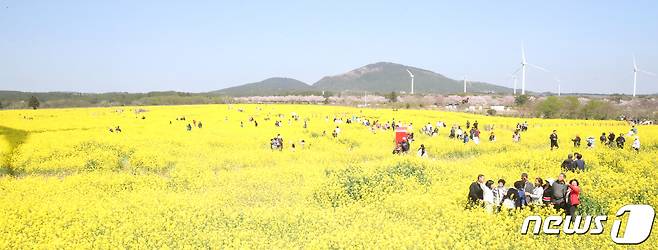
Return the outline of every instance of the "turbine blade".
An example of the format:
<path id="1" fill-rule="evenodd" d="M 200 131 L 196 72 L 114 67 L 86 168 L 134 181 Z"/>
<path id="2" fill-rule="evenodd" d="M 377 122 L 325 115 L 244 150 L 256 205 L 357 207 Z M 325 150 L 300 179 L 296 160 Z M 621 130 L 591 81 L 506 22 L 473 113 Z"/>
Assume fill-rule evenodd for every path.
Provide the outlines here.
<path id="1" fill-rule="evenodd" d="M 633 55 L 633 61 L 634 69 L 637 70 L 637 67 L 635 55 Z"/>
<path id="2" fill-rule="evenodd" d="M 639 71 L 652 76 L 656 76 L 656 74 L 654 73 L 642 70 Z"/>
<path id="3" fill-rule="evenodd" d="M 516 75 L 522 68 L 523 67 L 519 67 L 516 71 L 513 72 L 515 73 L 512 73 L 513 76 L 517 76 Z"/>
<path id="4" fill-rule="evenodd" d="M 527 64 L 533 67 L 548 73 L 550 73 L 550 71 L 542 67 L 532 64 Z"/>
<path id="5" fill-rule="evenodd" d="M 408 72 L 411 78 L 415 77 L 414 76 L 409 69 L 405 70 Z"/>
<path id="6" fill-rule="evenodd" d="M 522 62 L 525 63 L 526 63 L 525 51 L 523 41 L 522 43 Z"/>

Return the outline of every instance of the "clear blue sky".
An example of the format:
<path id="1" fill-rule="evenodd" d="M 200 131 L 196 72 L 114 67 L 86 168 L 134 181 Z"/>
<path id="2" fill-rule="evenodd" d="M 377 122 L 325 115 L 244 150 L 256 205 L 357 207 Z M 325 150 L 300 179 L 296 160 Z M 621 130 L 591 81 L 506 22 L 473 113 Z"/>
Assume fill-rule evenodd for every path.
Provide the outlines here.
<path id="1" fill-rule="evenodd" d="M 140 1 L 0 0 L 0 89 L 30 91 L 80 91 L 84 92 L 173 90 L 197 92 L 214 90 L 276 76 L 296 78 L 310 84 L 327 75 L 336 75 L 372 62 L 387 61 L 425 68 L 459 80 L 466 74 L 470 79 L 511 86 L 510 74 L 519 66 L 521 41 L 525 43 L 528 61 L 552 70 L 562 80 L 563 90 L 605 93 L 630 93 L 632 89 L 632 54 L 636 54 L 640 68 L 658 73 L 658 1 L 467 1 L 326 1 L 313 3 L 306 1 Z M 528 90 L 556 91 L 557 86 L 552 75 L 531 68 L 528 73 Z M 638 93 L 658 93 L 658 77 L 639 75 Z"/>

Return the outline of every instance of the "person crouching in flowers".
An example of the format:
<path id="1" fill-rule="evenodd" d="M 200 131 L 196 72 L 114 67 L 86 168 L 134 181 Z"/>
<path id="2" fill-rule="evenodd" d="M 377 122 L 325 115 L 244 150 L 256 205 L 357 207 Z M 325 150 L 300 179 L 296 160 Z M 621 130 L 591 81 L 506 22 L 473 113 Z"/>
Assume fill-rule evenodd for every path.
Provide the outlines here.
<path id="1" fill-rule="evenodd" d="M 477 175 L 477 180 L 470 185 L 469 189 L 467 205 L 467 208 L 472 208 L 482 203 L 484 197 L 482 196 L 484 195 L 482 185 L 485 181 L 484 180 L 485 176 L 482 174 Z"/>
<path id="2" fill-rule="evenodd" d="M 509 211 L 514 209 L 518 206 L 516 206 L 516 202 L 519 198 L 517 189 L 513 188 L 511 188 L 507 190 L 506 194 L 503 199 L 503 201 L 501 205 L 501 210 L 505 209 L 505 210 Z"/>

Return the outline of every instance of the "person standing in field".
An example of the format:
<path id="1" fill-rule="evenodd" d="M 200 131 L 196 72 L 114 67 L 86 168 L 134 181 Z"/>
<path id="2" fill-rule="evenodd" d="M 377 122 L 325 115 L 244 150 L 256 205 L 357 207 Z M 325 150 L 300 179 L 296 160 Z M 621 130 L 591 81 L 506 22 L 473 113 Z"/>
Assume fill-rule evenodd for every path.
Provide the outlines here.
<path id="1" fill-rule="evenodd" d="M 594 148 L 594 145 L 595 141 L 594 137 L 591 136 L 586 139 L 587 145 L 588 148 L 590 149 Z"/>
<path id="2" fill-rule="evenodd" d="M 493 182 L 492 180 L 488 180 L 482 187 L 483 191 L 483 198 L 485 210 L 490 213 L 494 212 L 493 211 L 494 203 L 494 195 L 492 189 Z"/>
<path id="3" fill-rule="evenodd" d="M 484 196 L 483 190 L 481 185 L 483 185 L 485 181 L 484 180 L 485 176 L 483 174 L 479 174 L 476 181 L 471 184 L 469 188 L 468 201 L 468 207 L 471 208 L 476 206 L 483 201 L 483 194 Z"/>
<path id="4" fill-rule="evenodd" d="M 600 141 L 601 145 L 605 145 L 607 141 L 607 137 L 605 132 L 603 132 L 599 139 L 600 139 Z"/>
<path id="5" fill-rule="evenodd" d="M 529 181 L 528 174 L 526 173 L 522 173 L 521 176 L 521 180 L 520 180 L 522 183 L 523 184 L 522 189 L 523 192 L 532 192 L 534 189 L 535 188 L 533 184 Z"/>
<path id="6" fill-rule="evenodd" d="M 576 135 L 575 138 L 572 139 L 572 140 L 574 147 L 580 147 L 581 143 L 581 139 L 579 135 Z"/>
<path id="7" fill-rule="evenodd" d="M 578 180 L 574 179 L 573 179 L 569 181 L 568 187 L 569 191 L 568 190 L 569 196 L 569 204 L 568 215 L 575 216 L 577 215 L 579 204 L 580 206 L 580 199 L 579 199 L 581 191 Z"/>
<path id="8" fill-rule="evenodd" d="M 530 192 L 526 191 L 526 195 L 530 197 L 530 201 L 529 204 L 531 204 L 535 206 L 539 206 L 543 204 L 544 184 L 543 180 L 539 177 L 538 176 L 535 180 L 534 189 Z"/>
<path id="9" fill-rule="evenodd" d="M 458 126 L 456 131 L 456 135 L 457 139 L 461 140 L 463 139 L 463 135 L 464 133 L 461 128 L 462 127 Z"/>
<path id="10" fill-rule="evenodd" d="M 517 181 L 514 183 L 514 187 L 517 191 L 518 196 L 515 202 L 515 207 L 518 208 L 522 208 L 528 204 L 528 198 L 524 189 L 524 183 L 521 181 Z"/>
<path id="11" fill-rule="evenodd" d="M 480 132 L 479 129 L 476 128 L 475 125 L 477 122 L 477 120 L 475 124 L 474 122 L 474 128 L 472 133 L 472 137 L 473 141 L 476 145 L 478 145 L 480 141 L 479 134 L 480 136 Z"/>
<path id="12" fill-rule="evenodd" d="M 496 137 L 493 131 L 490 133 L 489 140 L 490 142 L 494 142 L 496 141 Z"/>
<path id="13" fill-rule="evenodd" d="M 635 136 L 634 141 L 632 145 L 632 148 L 637 152 L 639 152 L 640 148 L 640 143 L 639 136 Z"/>
<path id="14" fill-rule="evenodd" d="M 553 131 L 549 137 L 550 141 L 550 146 L 552 151 L 554 148 L 559 149 L 558 140 L 558 136 L 556 130 L 553 130 Z"/>
<path id="15" fill-rule="evenodd" d="M 615 134 L 612 132 L 610 132 L 608 136 L 608 140 L 607 142 L 608 146 L 613 147 L 614 147 L 615 139 Z"/>
<path id="16" fill-rule="evenodd" d="M 506 195 L 507 191 L 507 189 L 505 187 L 505 183 L 506 183 L 504 179 L 499 179 L 498 181 L 498 185 L 497 187 L 493 189 L 494 200 L 494 204 L 496 207 L 500 207 Z"/>
<path id="17" fill-rule="evenodd" d="M 191 123 L 190 125 L 188 122 L 187 127 L 187 131 L 191 131 L 192 129 Z"/>
<path id="18" fill-rule="evenodd" d="M 564 173 L 560 173 L 557 180 L 553 183 L 552 188 L 553 189 L 552 200 L 553 205 L 555 210 L 563 210 L 567 211 L 567 200 L 566 202 L 567 196 L 566 198 L 567 190 L 567 185 L 565 182 L 566 175 Z"/>
<path id="19" fill-rule="evenodd" d="M 422 158 L 426 158 L 427 156 L 427 154 L 424 144 L 421 144 L 419 149 L 418 150 L 417 155 L 418 153 L 418 156 Z"/>
<path id="20" fill-rule="evenodd" d="M 201 121 L 198 121 L 197 126 L 198 128 L 202 128 L 202 126 L 203 126 Z"/>
<path id="21" fill-rule="evenodd" d="M 543 188 L 544 192 L 542 197 L 542 201 L 545 206 L 547 206 L 551 204 L 552 202 L 552 191 L 553 193 L 552 186 L 552 182 L 553 184 L 554 180 L 550 179 L 546 181 L 545 182 Z"/>
<path id="22" fill-rule="evenodd" d="M 512 141 L 516 143 L 520 142 L 520 134 L 518 129 L 516 129 L 514 133 L 512 139 L 514 140 Z"/>
<path id="23" fill-rule="evenodd" d="M 563 161 L 561 165 L 562 170 L 566 172 L 570 172 L 569 171 L 573 172 L 575 169 L 575 167 L 572 154 L 568 154 L 568 158 Z"/>
<path id="24" fill-rule="evenodd" d="M 576 160 L 573 162 L 574 170 L 583 171 L 585 170 L 585 163 L 583 159 L 581 158 L 583 157 L 582 154 L 578 153 L 575 153 Z"/>
<path id="25" fill-rule="evenodd" d="M 621 149 L 625 148 L 624 147 L 625 142 L 625 138 L 623 134 L 624 133 L 620 133 L 618 137 L 617 136 L 616 141 L 617 147 L 619 147 Z"/>

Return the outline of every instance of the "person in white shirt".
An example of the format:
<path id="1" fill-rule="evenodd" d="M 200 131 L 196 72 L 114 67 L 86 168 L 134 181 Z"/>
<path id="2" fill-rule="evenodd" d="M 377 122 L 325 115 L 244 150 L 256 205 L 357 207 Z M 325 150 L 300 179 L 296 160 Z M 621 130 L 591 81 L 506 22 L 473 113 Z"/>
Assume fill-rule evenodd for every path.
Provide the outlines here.
<path id="1" fill-rule="evenodd" d="M 461 127 L 458 127 L 456 131 L 456 134 L 458 139 L 462 139 L 463 135 L 463 131 L 462 131 Z"/>
<path id="2" fill-rule="evenodd" d="M 526 196 L 530 196 L 530 200 L 529 204 L 536 205 L 542 205 L 543 203 L 543 195 L 544 191 L 543 186 L 544 182 L 541 178 L 537 177 L 534 184 L 535 186 L 532 192 L 533 193 L 527 192 L 526 191 Z"/>
<path id="3" fill-rule="evenodd" d="M 494 195 L 492 189 L 493 182 L 492 180 L 488 180 L 484 185 L 480 184 L 482 188 L 483 192 L 483 199 L 486 211 L 491 213 L 492 211 L 493 213 L 494 199 Z"/>
<path id="4" fill-rule="evenodd" d="M 494 199 L 493 201 L 494 205 L 498 207 L 501 206 L 506 194 L 507 194 L 507 188 L 505 188 L 505 183 L 506 183 L 504 179 L 499 179 L 498 182 L 498 186 L 491 191 L 493 191 Z"/>
<path id="5" fill-rule="evenodd" d="M 640 143 L 639 136 L 635 136 L 634 143 L 633 141 L 632 148 L 637 152 L 639 152 L 640 147 Z"/>

